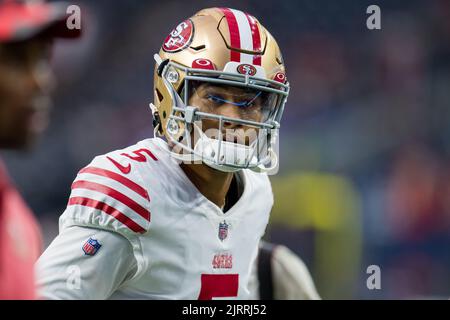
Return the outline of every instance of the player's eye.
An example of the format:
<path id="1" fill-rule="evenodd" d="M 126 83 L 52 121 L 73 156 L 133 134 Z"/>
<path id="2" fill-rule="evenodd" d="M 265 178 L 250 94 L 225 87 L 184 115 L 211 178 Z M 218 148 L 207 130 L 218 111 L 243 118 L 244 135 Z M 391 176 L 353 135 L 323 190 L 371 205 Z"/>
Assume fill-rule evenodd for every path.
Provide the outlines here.
<path id="1" fill-rule="evenodd" d="M 216 105 L 221 105 L 227 102 L 228 101 L 219 95 L 208 94 L 206 97 L 208 101 L 209 101 Z"/>
<path id="2" fill-rule="evenodd" d="M 219 95 L 209 94 L 206 97 L 208 100 L 216 105 L 228 104 L 236 106 L 242 108 L 248 108 L 260 105 L 255 102 L 259 101 L 258 99 L 261 94 L 261 92 L 257 93 L 257 94 L 243 98 L 240 99 L 240 101 L 230 101 Z"/>
<path id="3" fill-rule="evenodd" d="M 237 103 L 238 106 L 247 108 L 254 107 L 259 107 L 260 105 L 259 101 L 260 102 L 258 98 L 260 97 L 261 93 L 262 92 L 258 92 L 258 93 L 252 96 L 249 96 L 242 100 L 241 102 Z"/>

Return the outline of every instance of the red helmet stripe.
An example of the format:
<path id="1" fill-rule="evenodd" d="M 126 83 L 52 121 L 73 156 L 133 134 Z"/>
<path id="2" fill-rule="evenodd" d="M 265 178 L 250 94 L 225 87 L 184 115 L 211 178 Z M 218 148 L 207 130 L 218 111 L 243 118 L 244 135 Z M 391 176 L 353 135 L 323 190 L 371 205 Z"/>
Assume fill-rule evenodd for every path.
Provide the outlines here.
<path id="1" fill-rule="evenodd" d="M 228 8 L 221 8 L 222 11 L 225 15 L 229 29 L 230 37 L 230 44 L 232 48 L 240 49 L 241 48 L 239 28 L 238 25 L 236 18 L 232 11 Z M 234 50 L 230 50 L 231 52 L 230 61 L 240 62 L 240 52 Z"/>
<path id="2" fill-rule="evenodd" d="M 240 40 L 240 49 L 248 51 L 253 51 L 253 41 L 251 28 L 247 18 L 245 14 L 241 10 L 230 9 L 236 19 L 239 30 Z M 246 63 L 253 64 L 253 55 L 251 54 L 241 53 L 240 60 L 241 63 Z"/>
<path id="3" fill-rule="evenodd" d="M 255 18 L 253 17 L 248 14 L 246 14 L 250 27 L 252 35 L 253 43 L 253 51 L 256 51 L 261 52 L 261 42 L 260 31 L 257 23 L 256 22 Z M 261 55 L 255 55 L 253 58 L 253 64 L 261 66 Z"/>

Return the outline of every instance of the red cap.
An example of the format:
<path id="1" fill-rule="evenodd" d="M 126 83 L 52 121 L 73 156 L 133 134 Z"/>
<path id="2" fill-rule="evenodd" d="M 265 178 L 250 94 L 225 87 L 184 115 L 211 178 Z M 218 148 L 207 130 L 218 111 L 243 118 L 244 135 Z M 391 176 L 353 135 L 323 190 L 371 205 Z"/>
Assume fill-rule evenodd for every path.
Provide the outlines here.
<path id="1" fill-rule="evenodd" d="M 66 12 L 69 5 L 65 3 L 47 3 L 43 1 L 22 0 L 0 0 L 0 43 L 4 42 L 19 41 L 27 40 L 43 33 L 48 33 L 51 37 L 76 38 L 81 34 L 81 30 L 77 29 L 70 30 L 66 24 L 67 18 L 70 16 Z"/>

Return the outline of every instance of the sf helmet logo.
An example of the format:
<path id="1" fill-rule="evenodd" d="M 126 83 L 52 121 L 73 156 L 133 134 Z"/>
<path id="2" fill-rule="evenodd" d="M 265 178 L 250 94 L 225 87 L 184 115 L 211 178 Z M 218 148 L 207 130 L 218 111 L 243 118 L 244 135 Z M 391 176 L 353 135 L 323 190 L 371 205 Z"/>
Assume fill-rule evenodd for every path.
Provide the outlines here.
<path id="1" fill-rule="evenodd" d="M 167 37 L 164 42 L 163 49 L 165 51 L 171 53 L 177 52 L 182 50 L 189 46 L 192 40 L 194 32 L 194 27 L 192 22 L 189 19 L 182 22 L 174 29 L 172 31 Z"/>
<path id="2" fill-rule="evenodd" d="M 241 74 L 252 76 L 254 76 L 256 73 L 256 69 L 253 65 L 247 64 L 242 64 L 237 67 L 237 72 Z"/>

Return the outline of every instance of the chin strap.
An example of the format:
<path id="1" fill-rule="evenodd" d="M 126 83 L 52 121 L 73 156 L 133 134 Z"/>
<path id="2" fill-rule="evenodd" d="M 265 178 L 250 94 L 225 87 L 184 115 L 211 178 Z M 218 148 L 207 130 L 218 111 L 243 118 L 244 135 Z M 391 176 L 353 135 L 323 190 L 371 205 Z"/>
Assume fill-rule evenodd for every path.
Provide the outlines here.
<path id="1" fill-rule="evenodd" d="M 278 160 L 278 156 L 271 146 L 268 150 L 269 155 L 270 159 L 270 167 L 266 167 L 265 165 L 260 165 L 249 169 L 251 170 L 258 173 L 266 173 L 273 170 L 277 168 L 279 163 Z M 276 141 L 278 133 L 276 129 L 272 134 L 271 141 L 275 142 L 270 144 L 273 145 Z"/>
<path id="2" fill-rule="evenodd" d="M 276 153 L 271 149 L 268 151 L 270 154 L 271 164 L 270 168 L 269 166 L 268 168 L 263 165 L 260 165 L 256 167 L 250 168 L 249 169 L 255 172 L 260 173 L 265 173 L 274 170 L 278 165 L 278 157 Z"/>

